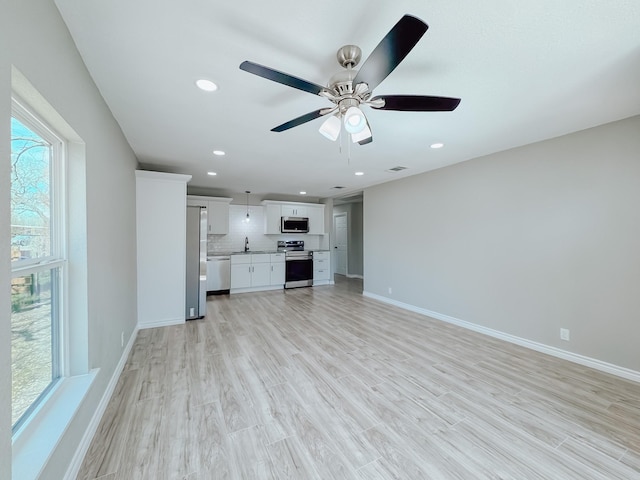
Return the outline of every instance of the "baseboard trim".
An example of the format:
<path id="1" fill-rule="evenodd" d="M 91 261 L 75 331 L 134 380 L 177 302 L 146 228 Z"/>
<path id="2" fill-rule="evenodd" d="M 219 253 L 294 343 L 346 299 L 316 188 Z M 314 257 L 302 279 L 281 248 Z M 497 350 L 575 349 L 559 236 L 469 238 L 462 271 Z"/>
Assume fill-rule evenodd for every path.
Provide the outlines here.
<path id="1" fill-rule="evenodd" d="M 110 380 L 104 393 L 97 407 L 91 420 L 88 425 L 64 476 L 64 480 L 75 480 L 80 470 L 83 461 L 108 405 L 135 341 L 139 330 L 137 326 L 133 331 Z"/>
<path id="2" fill-rule="evenodd" d="M 351 278 L 364 279 L 363 275 L 357 274 L 346 274 L 347 278 Z"/>
<path id="3" fill-rule="evenodd" d="M 186 323 L 186 318 L 170 318 L 172 319 L 167 319 L 150 322 L 138 323 L 137 328 L 139 330 L 153 328 L 163 327 L 177 325 Z"/>
<path id="4" fill-rule="evenodd" d="M 432 318 L 452 324 L 483 334 L 531 349 L 543 353 L 566 360 L 629 380 L 640 383 L 640 372 L 612 364 L 593 358 L 577 354 L 551 346 L 519 337 L 469 322 L 450 316 L 398 301 L 376 294 L 370 292 L 364 291 L 363 296 Z"/>
<path id="5" fill-rule="evenodd" d="M 230 290 L 230 295 L 245 293 L 249 293 L 265 291 L 282 290 L 284 289 L 284 285 L 275 285 L 273 286 L 250 287 L 236 288 Z"/>

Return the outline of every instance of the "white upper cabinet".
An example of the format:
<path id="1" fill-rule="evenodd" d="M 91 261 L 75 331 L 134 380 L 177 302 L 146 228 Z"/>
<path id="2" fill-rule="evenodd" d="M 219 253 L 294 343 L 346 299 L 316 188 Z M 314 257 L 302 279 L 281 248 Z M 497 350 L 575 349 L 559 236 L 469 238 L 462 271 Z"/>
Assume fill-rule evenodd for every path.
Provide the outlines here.
<path id="1" fill-rule="evenodd" d="M 201 206 L 206 207 L 207 205 L 207 201 L 201 199 L 204 197 L 187 196 L 187 206 Z"/>
<path id="2" fill-rule="evenodd" d="M 267 204 L 263 207 L 265 208 L 264 214 L 265 226 L 264 234 L 276 234 L 276 235 L 281 233 L 281 205 L 277 204 Z"/>
<path id="3" fill-rule="evenodd" d="M 208 234 L 229 234 L 229 202 L 225 201 L 211 200 L 208 203 L 208 210 L 207 214 L 208 222 Z"/>
<path id="4" fill-rule="evenodd" d="M 321 204 L 314 204 L 296 203 L 266 200 L 262 202 L 265 209 L 265 234 L 281 234 L 281 217 L 291 216 L 296 217 L 309 217 L 309 234 L 322 235 L 326 233 L 325 230 L 324 213 L 325 205 Z"/>
<path id="5" fill-rule="evenodd" d="M 207 232 L 209 234 L 221 234 L 225 235 L 229 233 L 229 205 L 232 200 L 231 198 L 216 197 L 196 196 L 189 195 L 187 198 L 187 205 L 192 206 L 201 206 L 207 208 L 207 221 L 208 225 Z"/>
<path id="6" fill-rule="evenodd" d="M 307 217 L 307 206 L 303 205 L 289 204 L 282 204 L 281 207 L 281 216 L 303 217 Z"/>
<path id="7" fill-rule="evenodd" d="M 309 234 L 325 234 L 324 217 L 324 205 L 317 205 L 319 206 L 306 207 L 307 215 L 306 215 L 309 219 Z"/>

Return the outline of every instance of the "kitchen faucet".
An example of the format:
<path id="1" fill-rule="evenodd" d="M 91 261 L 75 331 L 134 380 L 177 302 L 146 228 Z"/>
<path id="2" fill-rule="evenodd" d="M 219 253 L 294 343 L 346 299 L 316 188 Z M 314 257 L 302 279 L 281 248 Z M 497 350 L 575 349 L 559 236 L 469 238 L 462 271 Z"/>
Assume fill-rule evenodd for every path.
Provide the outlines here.
<path id="1" fill-rule="evenodd" d="M 248 237 L 245 237 L 245 242 L 244 251 L 247 252 L 249 251 L 249 246 Z"/>

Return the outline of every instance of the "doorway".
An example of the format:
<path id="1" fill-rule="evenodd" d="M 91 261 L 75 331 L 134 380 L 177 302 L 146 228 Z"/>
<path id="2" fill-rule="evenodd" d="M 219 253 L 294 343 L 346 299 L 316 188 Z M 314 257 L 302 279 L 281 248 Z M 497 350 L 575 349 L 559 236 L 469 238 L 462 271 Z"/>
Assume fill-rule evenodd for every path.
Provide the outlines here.
<path id="1" fill-rule="evenodd" d="M 348 273 L 348 223 L 347 212 L 343 213 L 337 214 L 333 217 L 334 224 L 335 240 L 334 250 L 335 258 L 335 273 L 337 274 L 346 276 Z"/>

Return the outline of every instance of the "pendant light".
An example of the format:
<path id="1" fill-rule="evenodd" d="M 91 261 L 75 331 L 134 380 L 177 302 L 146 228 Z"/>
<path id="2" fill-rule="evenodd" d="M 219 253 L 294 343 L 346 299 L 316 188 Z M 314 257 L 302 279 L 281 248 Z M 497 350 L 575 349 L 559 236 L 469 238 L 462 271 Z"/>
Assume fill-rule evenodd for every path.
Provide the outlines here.
<path id="1" fill-rule="evenodd" d="M 245 220 L 248 224 L 250 222 L 249 205 L 249 197 L 250 191 L 245 191 L 247 197 L 246 204 L 246 216 Z"/>

